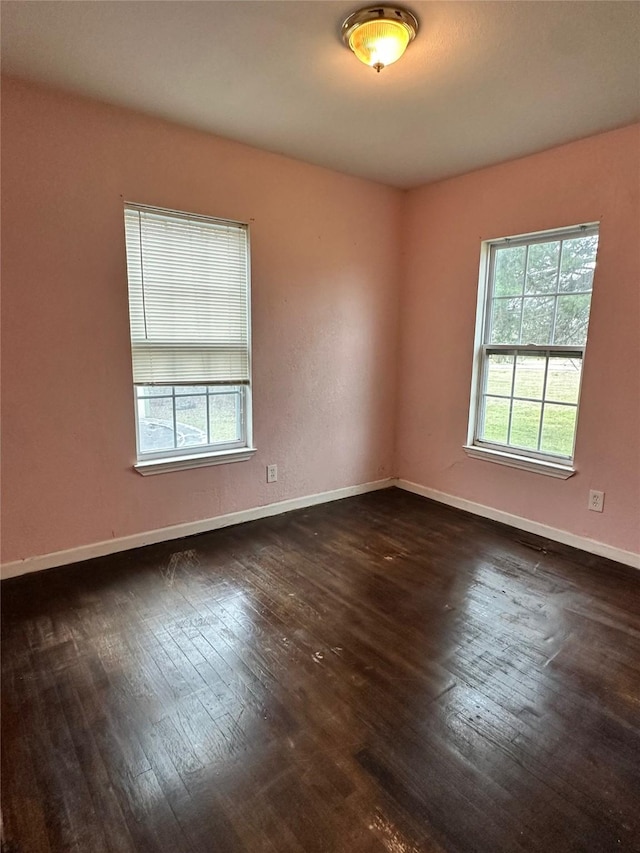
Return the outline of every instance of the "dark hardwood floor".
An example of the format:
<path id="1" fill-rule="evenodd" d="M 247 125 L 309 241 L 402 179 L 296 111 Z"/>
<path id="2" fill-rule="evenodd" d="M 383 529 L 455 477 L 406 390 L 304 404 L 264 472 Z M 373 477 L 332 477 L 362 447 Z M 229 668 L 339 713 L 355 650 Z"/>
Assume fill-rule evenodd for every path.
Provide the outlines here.
<path id="1" fill-rule="evenodd" d="M 2 788 L 5 851 L 25 853 L 159 851 L 170 853 L 289 853 L 405 853 L 640 850 L 640 572 L 534 538 L 394 489 L 207 534 L 7 581 L 2 584 Z"/>

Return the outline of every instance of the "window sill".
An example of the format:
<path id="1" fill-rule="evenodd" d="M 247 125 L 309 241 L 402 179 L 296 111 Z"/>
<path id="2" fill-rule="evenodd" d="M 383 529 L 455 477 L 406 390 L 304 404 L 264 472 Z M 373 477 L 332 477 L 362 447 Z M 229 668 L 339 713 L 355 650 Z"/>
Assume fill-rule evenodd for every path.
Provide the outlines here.
<path id="1" fill-rule="evenodd" d="M 241 448 L 224 451 L 152 459 L 138 462 L 134 465 L 134 469 L 143 476 L 190 469 L 199 467 L 231 463 L 249 460 L 256 453 L 256 448 Z"/>
<path id="2" fill-rule="evenodd" d="M 466 454 L 472 458 L 488 461 L 561 479 L 567 479 L 575 474 L 576 470 L 572 465 L 545 461 L 515 454 L 475 446 L 465 445 L 464 449 Z"/>

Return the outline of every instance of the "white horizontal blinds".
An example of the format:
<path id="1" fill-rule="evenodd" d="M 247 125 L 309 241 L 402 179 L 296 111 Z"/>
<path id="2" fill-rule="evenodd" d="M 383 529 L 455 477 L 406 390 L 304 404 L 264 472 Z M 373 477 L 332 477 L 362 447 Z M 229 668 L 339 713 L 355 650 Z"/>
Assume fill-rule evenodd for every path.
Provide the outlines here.
<path id="1" fill-rule="evenodd" d="M 240 384 L 249 382 L 248 236 L 245 225 L 132 206 L 126 206 L 125 222 L 134 382 L 138 384 Z"/>

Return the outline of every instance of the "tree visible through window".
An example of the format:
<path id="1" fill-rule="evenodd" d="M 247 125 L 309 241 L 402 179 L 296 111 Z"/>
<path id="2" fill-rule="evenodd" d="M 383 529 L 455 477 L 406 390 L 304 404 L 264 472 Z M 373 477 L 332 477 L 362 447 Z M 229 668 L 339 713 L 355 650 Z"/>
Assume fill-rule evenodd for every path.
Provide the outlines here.
<path id="1" fill-rule="evenodd" d="M 472 443 L 475 447 L 500 450 L 532 457 L 567 462 L 573 459 L 583 358 L 586 345 L 598 239 L 597 225 L 575 229 L 489 242 L 484 247 L 487 272 L 482 311 L 476 382 L 477 394 L 472 411 Z"/>

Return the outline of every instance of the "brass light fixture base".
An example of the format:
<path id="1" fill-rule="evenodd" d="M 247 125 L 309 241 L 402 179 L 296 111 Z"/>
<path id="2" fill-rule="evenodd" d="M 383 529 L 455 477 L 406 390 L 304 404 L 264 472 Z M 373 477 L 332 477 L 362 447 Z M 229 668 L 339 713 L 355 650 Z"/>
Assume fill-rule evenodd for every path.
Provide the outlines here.
<path id="1" fill-rule="evenodd" d="M 349 15 L 342 25 L 341 30 L 343 41 L 363 63 L 372 67 L 378 72 L 384 67 L 398 60 L 403 54 L 409 43 L 415 38 L 419 26 L 417 18 L 408 10 L 400 7 L 383 5 L 364 8 Z"/>

